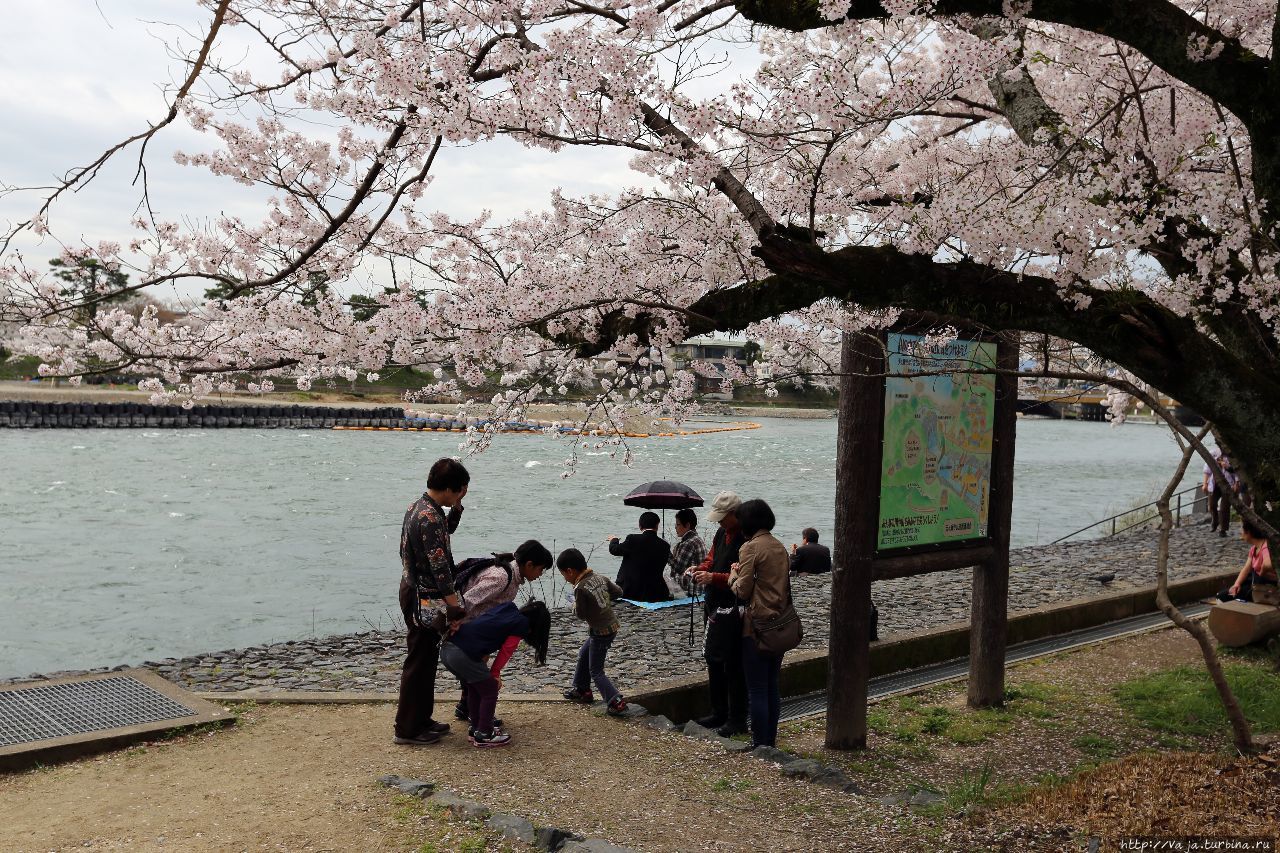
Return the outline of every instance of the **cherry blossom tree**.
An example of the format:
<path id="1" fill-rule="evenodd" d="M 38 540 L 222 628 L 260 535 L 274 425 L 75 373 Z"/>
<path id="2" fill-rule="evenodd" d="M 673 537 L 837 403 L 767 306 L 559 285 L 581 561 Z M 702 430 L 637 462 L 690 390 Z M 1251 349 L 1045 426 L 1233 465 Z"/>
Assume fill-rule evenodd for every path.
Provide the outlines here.
<path id="1" fill-rule="evenodd" d="M 1123 368 L 1134 386 L 1158 388 L 1212 420 L 1253 489 L 1262 521 L 1280 525 L 1280 343 L 1277 339 L 1277 201 L 1280 191 L 1280 69 L 1273 56 L 1276 4 L 1254 0 L 596 0 L 399 0 L 205 0 L 210 20 L 158 122 L 69 173 L 2 242 L 0 319 L 24 324 L 22 339 L 55 376 L 126 368 L 155 374 L 147 386 L 161 397 L 191 399 L 246 371 L 307 384 L 393 365 L 451 365 L 429 392 L 475 385 L 496 371 L 506 388 L 493 402 L 510 409 L 589 380 L 607 418 L 630 406 L 682 415 L 690 410 L 693 376 L 657 369 L 667 347 L 695 333 L 747 329 L 764 340 L 773 371 L 839 372 L 840 341 L 890 322 L 903 310 L 1073 341 Z M 601 198 L 551 197 L 545 209 L 507 222 L 450 219 L 433 206 L 431 183 L 459 146 L 478 146 L 501 135 L 553 151 L 604 145 L 632 151 L 638 185 Z M 143 188 L 131 236 L 58 236 L 57 212 L 113 158 L 137 157 L 141 176 L 169 126 L 180 121 L 205 135 L 207 146 L 177 155 L 261 199 L 261 218 L 165 219 L 163 204 Z M 128 286 L 72 300 L 20 251 L 39 240 L 132 277 Z M 113 309 L 108 301 L 127 291 L 189 285 L 218 291 L 178 325 Z M 615 359 L 601 378 L 583 365 L 605 352 Z M 857 738 L 829 731 L 828 743 L 847 746 Z"/>

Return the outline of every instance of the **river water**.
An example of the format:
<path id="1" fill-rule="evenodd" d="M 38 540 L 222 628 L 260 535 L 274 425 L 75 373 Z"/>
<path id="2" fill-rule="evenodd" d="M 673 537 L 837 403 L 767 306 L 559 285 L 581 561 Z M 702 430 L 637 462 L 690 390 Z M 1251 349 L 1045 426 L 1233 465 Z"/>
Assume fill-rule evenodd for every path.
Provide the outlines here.
<path id="1" fill-rule="evenodd" d="M 422 491 L 431 461 L 458 452 L 459 435 L 441 433 L 256 430 L 0 430 L 0 678 L 172 656 L 293 638 L 391 626 L 397 622 L 398 536 L 404 509 Z M 798 542 L 800 528 L 814 526 L 831 543 L 836 421 L 764 419 L 759 430 L 631 441 L 633 466 L 590 449 L 580 449 L 574 477 L 561 479 L 570 448 L 564 440 L 535 435 L 502 436 L 492 449 L 466 462 L 474 477 L 453 551 L 459 557 L 512 548 L 525 538 L 537 537 L 554 550 L 573 545 L 593 554 L 592 564 L 612 576 L 617 563 L 601 545 L 606 536 L 634 531 L 638 511 L 621 505 L 621 497 L 636 484 L 665 477 L 689 483 L 708 500 L 722 488 L 768 499 L 777 514 L 779 539 Z M 1176 464 L 1177 451 L 1165 430 L 1156 427 L 1026 419 L 1018 421 L 1013 546 L 1044 543 L 1152 497 Z"/>

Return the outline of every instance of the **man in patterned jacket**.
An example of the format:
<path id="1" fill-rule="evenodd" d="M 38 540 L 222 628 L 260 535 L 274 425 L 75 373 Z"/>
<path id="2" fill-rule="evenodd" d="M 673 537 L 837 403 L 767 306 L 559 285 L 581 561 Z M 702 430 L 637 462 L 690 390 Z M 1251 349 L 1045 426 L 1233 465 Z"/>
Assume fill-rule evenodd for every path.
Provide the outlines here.
<path id="1" fill-rule="evenodd" d="M 403 668 L 393 741 L 398 744 L 423 745 L 437 742 L 449 729 L 448 725 L 433 720 L 435 683 L 441 635 L 436 618 L 443 609 L 446 622 L 457 622 L 465 615 L 454 585 L 455 567 L 450 545 L 450 534 L 456 530 L 463 510 L 462 501 L 468 490 L 470 475 L 462 464 L 452 458 L 442 458 L 433 465 L 428 475 L 426 492 L 410 506 L 403 521 L 400 549 L 402 568 L 399 599 L 407 628 L 407 653 Z"/>

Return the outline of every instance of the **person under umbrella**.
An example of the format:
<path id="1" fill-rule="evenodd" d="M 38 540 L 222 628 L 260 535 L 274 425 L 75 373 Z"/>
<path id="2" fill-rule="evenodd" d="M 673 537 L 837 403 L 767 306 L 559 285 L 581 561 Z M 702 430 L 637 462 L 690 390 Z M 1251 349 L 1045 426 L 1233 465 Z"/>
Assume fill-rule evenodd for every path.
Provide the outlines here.
<path id="1" fill-rule="evenodd" d="M 663 573 L 669 559 L 671 548 L 670 544 L 656 534 L 660 521 L 658 514 L 647 510 L 639 519 L 640 533 L 628 535 L 624 541 L 615 536 L 608 537 L 610 554 L 623 558 L 617 577 L 618 584 L 622 589 L 624 598 L 641 602 L 669 601 L 671 597 L 663 577 Z"/>

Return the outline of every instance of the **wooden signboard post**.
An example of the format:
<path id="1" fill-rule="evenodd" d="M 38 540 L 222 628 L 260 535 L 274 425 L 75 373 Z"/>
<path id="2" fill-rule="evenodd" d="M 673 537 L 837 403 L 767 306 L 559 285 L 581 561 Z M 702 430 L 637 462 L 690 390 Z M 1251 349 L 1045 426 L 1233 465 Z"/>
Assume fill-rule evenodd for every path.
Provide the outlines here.
<path id="1" fill-rule="evenodd" d="M 1014 339 L 962 330 L 954 339 L 930 333 L 946 324 L 935 318 L 912 318 L 881 334 L 846 334 L 842 354 L 835 525 L 838 566 L 833 577 L 826 746 L 839 749 L 865 748 L 871 582 L 973 567 L 968 703 L 976 707 L 999 704 L 1003 698 L 1017 382 L 1017 347 Z"/>

